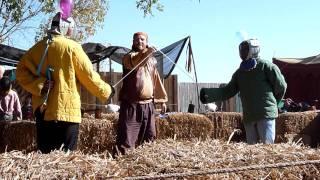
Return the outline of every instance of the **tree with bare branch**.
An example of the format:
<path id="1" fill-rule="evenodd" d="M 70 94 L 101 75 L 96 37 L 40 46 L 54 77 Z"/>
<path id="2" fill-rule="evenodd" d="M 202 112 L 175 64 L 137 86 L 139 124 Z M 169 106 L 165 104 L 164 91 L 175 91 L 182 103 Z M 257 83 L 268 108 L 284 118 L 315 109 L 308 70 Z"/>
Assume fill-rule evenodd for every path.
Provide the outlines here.
<path id="1" fill-rule="evenodd" d="M 52 12 L 54 9 L 54 1 L 52 0 L 27 0 L 29 1 L 21 0 L 1 0 L 0 5 L 0 43 L 3 43 L 9 36 L 18 31 L 20 31 L 28 27 L 28 21 L 32 19 L 41 14 L 46 14 Z"/>
<path id="2" fill-rule="evenodd" d="M 41 39 L 45 35 L 45 31 L 48 27 L 48 20 L 53 17 L 53 16 L 57 10 L 56 4 L 58 3 L 53 0 L 0 0 L 0 43 L 3 43 L 13 35 L 19 33 L 27 33 L 25 29 L 33 29 L 36 33 L 35 41 Z M 74 6 L 72 14 L 75 21 L 78 26 L 77 29 L 79 33 L 76 40 L 81 41 L 90 36 L 94 35 L 98 28 L 102 27 L 106 13 L 108 12 L 109 4 L 109 0 L 74 0 Z M 162 11 L 163 7 L 159 0 L 136 0 L 136 8 L 143 11 L 144 16 L 152 15 L 152 10 L 155 9 Z M 35 21 L 39 23 L 30 23 Z"/>

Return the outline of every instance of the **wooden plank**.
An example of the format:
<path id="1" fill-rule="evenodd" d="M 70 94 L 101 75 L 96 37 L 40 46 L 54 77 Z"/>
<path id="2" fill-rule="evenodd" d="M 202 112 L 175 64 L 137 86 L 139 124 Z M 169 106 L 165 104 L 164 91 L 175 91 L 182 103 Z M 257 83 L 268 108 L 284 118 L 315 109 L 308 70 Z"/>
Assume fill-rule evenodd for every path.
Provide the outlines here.
<path id="1" fill-rule="evenodd" d="M 195 106 L 195 112 L 204 112 L 204 106 L 200 101 L 200 110 L 198 110 L 198 101 L 196 85 L 195 83 L 179 83 L 179 98 L 178 102 L 179 106 L 179 110 L 182 112 L 187 112 L 188 108 L 188 105 L 192 102 Z M 235 98 L 231 98 L 231 99 L 221 102 L 216 102 L 216 103 L 220 109 L 218 110 L 222 111 L 226 111 L 229 112 L 236 111 L 235 107 L 236 103 L 236 99 Z M 202 88 L 217 88 L 223 85 L 224 84 L 214 83 L 199 83 L 199 90 Z"/>
<path id="2" fill-rule="evenodd" d="M 180 90 L 180 86 L 178 83 L 178 76 L 176 75 L 171 75 L 164 81 L 164 85 L 167 92 L 168 97 L 168 101 L 167 105 L 170 110 L 176 112 L 181 110 L 181 104 L 180 100 L 184 100 L 179 96 Z M 85 109 L 94 109 L 97 107 L 94 105 L 87 105 L 90 104 L 97 104 L 95 96 L 91 95 L 82 85 L 81 90 L 81 97 L 82 107 Z M 118 82 L 122 77 L 122 73 L 120 72 L 112 72 L 111 74 L 111 78 L 110 77 L 110 73 L 108 72 L 102 72 L 104 73 L 100 73 L 102 79 L 108 83 L 109 83 L 113 85 L 114 84 Z M 112 103 L 120 105 L 119 98 L 119 94 L 122 83 L 121 83 L 115 87 L 115 92 L 116 92 L 112 99 Z M 188 89 L 186 94 L 190 94 L 185 97 L 192 97 L 192 99 L 196 99 L 197 98 L 196 93 L 196 89 L 195 91 L 194 87 L 190 87 L 184 86 Z M 186 112 L 189 103 L 189 99 L 184 101 L 183 103 L 187 105 L 184 108 Z M 110 83 L 110 79 L 111 79 L 111 83 Z M 192 101 L 195 102 L 195 100 Z"/>
<path id="3" fill-rule="evenodd" d="M 173 102 L 174 106 L 173 110 L 176 112 L 177 112 L 179 108 L 178 97 L 178 77 L 177 75 L 173 75 L 172 78 L 172 82 L 174 86 L 173 91 L 172 89 L 173 97 Z"/>

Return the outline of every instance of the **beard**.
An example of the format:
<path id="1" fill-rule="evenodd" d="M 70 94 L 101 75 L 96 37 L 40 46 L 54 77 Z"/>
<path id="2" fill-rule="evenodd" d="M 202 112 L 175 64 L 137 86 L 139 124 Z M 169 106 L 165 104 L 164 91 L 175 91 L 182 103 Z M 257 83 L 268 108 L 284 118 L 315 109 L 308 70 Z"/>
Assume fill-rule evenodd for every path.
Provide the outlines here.
<path id="1" fill-rule="evenodd" d="M 148 48 L 148 46 L 143 44 L 136 44 L 138 45 L 133 45 L 132 48 L 132 50 L 139 52 L 140 52 Z"/>

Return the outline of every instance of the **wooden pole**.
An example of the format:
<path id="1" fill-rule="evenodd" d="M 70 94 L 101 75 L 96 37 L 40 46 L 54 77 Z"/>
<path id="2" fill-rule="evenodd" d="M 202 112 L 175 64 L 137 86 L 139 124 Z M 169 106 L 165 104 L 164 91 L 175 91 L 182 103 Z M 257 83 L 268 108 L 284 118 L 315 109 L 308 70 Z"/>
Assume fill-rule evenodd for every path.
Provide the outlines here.
<path id="1" fill-rule="evenodd" d="M 99 102 L 98 98 L 96 98 L 96 106 L 95 110 L 96 108 L 95 113 L 95 118 L 97 119 L 101 118 L 101 110 L 99 106 L 100 104 L 100 100 Z M 99 74 L 100 76 L 100 61 L 98 61 L 97 64 L 97 71 Z"/>
<path id="2" fill-rule="evenodd" d="M 113 85 L 113 82 L 112 73 L 113 75 L 112 70 L 112 60 L 109 58 L 108 57 L 109 61 L 109 84 L 112 85 Z M 109 100 L 111 102 L 108 102 L 112 104 L 113 102 L 113 97 Z"/>

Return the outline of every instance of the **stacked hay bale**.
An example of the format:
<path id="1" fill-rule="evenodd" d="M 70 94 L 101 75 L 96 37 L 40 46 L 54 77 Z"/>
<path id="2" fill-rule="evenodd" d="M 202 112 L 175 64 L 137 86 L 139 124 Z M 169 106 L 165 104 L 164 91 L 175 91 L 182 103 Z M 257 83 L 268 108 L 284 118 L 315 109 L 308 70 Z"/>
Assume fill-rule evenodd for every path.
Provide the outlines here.
<path id="1" fill-rule="evenodd" d="M 79 130 L 80 128 L 78 143 L 78 149 L 83 152 L 86 153 L 92 153 L 108 151 L 111 152 L 116 140 L 116 123 L 118 119 L 118 113 L 113 113 L 109 114 L 103 114 L 101 118 L 103 119 L 96 119 L 88 115 L 85 115 L 85 118 L 82 119 L 82 124 L 81 122 Z"/>
<path id="2" fill-rule="evenodd" d="M 291 112 L 280 114 L 276 122 L 276 130 L 277 142 L 281 142 L 294 141 L 301 139 L 303 143 L 308 145 L 315 146 L 319 143 L 320 137 L 319 131 L 320 123 L 320 119 L 317 112 L 315 111 L 308 111 L 306 112 Z"/>
<path id="3" fill-rule="evenodd" d="M 320 143 L 320 134 L 318 133 L 320 125 L 320 118 L 317 111 L 308 111 L 306 112 L 291 112 L 280 114 L 276 121 L 276 142 L 278 143 L 292 141 L 300 141 L 307 145 L 315 147 Z M 237 130 L 241 130 L 236 132 L 231 139 L 234 141 L 245 141 L 245 130 L 243 126 L 242 119 L 242 114 L 234 112 L 214 112 L 204 114 L 212 121 L 213 127 L 213 131 L 212 138 L 227 140 L 230 135 Z"/>
<path id="4" fill-rule="evenodd" d="M 26 121 L 22 120 L 24 121 L 4 121 L 0 122 L 0 151 L 1 153 L 6 151 L 17 150 L 22 150 L 28 152 L 35 150 L 36 146 L 36 133 L 35 122 L 31 121 Z"/>
<path id="5" fill-rule="evenodd" d="M 114 159 L 105 154 L 95 154 L 87 155 L 80 152 L 64 153 L 60 151 L 55 151 L 49 154 L 41 154 L 34 152 L 27 154 L 15 151 L 0 154 L 0 178 L 3 179 L 135 179 L 202 179 L 317 179 L 320 175 L 320 149 L 312 149 L 295 144 L 284 144 L 264 145 L 262 144 L 250 145 L 243 143 L 228 144 L 217 140 L 211 140 L 201 141 L 197 140 L 187 141 L 178 141 L 171 139 L 157 141 L 153 143 L 148 143 L 140 147 L 126 155 Z"/>
<path id="6" fill-rule="evenodd" d="M 193 138 L 204 139 L 210 137 L 215 139 L 228 140 L 232 140 L 237 142 L 245 140 L 245 133 L 242 122 L 242 117 L 241 113 L 229 112 L 215 112 L 211 113 L 207 113 L 203 115 L 190 113 L 172 113 L 163 118 L 156 117 L 157 139 L 164 139 L 171 138 L 189 140 Z M 111 151 L 115 143 L 116 135 L 116 127 L 119 113 L 112 113 L 110 114 L 102 114 L 101 119 L 95 119 L 94 116 L 85 115 L 81 124 L 80 129 L 78 145 L 78 149 L 85 153 L 89 153 Z M 276 128 L 276 142 L 284 142 L 296 140 L 301 137 L 304 143 L 315 147 L 319 144 L 320 136 L 318 132 L 318 127 L 320 127 L 320 119 L 317 112 L 301 112 L 297 113 L 287 113 L 281 114 L 277 120 Z M 35 150 L 36 144 L 36 138 L 35 123 L 31 121 L 14 121 L 10 122 L 0 122 L 0 151 L 19 150 L 30 151 Z"/>
<path id="7" fill-rule="evenodd" d="M 156 120 L 157 136 L 158 139 L 163 139 L 172 138 L 189 140 L 193 138 L 205 139 L 209 137 L 211 137 L 211 133 L 213 128 L 212 124 L 208 118 L 206 116 L 198 114 L 186 113 L 173 113 L 166 116 L 168 117 L 162 118 L 157 118 Z"/>
<path id="8" fill-rule="evenodd" d="M 216 140 L 212 140 L 200 141 L 196 140 L 188 141 L 177 141 L 170 139 L 150 143 L 140 147 L 131 153 L 119 159 L 121 163 L 120 167 L 126 167 L 127 170 L 125 176 L 142 176 L 141 179 L 145 179 L 149 177 L 156 179 L 165 174 L 172 174 L 171 178 L 176 179 L 181 179 L 177 175 L 190 174 L 195 174 L 199 171 L 200 176 L 186 176 L 190 179 L 312 179 L 320 176 L 320 149 L 312 149 L 295 143 L 277 144 L 261 144 L 249 145 L 245 143 L 236 143 L 228 144 L 224 141 Z M 309 161 L 316 160 L 316 164 L 308 164 Z M 301 165 L 292 166 L 295 163 Z M 205 173 L 210 171 L 215 173 Z M 285 163 L 287 167 L 283 166 Z"/>
<path id="9" fill-rule="evenodd" d="M 110 151 L 115 141 L 116 131 L 115 133 L 116 127 L 115 126 L 118 118 L 118 114 L 104 114 L 101 119 L 95 119 L 91 116 L 87 114 L 80 125 L 78 144 L 78 149 L 84 153 L 88 153 L 103 152 L 107 150 Z M 36 127 L 34 121 L 6 121 L 0 122 L 0 153 L 7 151 L 15 150 L 19 150 L 28 152 L 36 150 Z"/>
<path id="10" fill-rule="evenodd" d="M 85 153 L 103 152 L 107 150 L 107 151 L 111 152 L 115 144 L 116 136 L 116 129 L 119 113 L 114 113 L 112 114 L 102 114 L 102 119 L 96 119 L 92 116 L 86 114 L 80 126 L 80 131 L 78 145 L 78 149 Z M 212 129 L 212 125 L 210 121 L 206 116 L 197 114 L 183 113 L 176 113 L 170 114 L 164 118 L 156 118 L 157 138 L 162 139 L 172 138 L 188 140 L 195 138 L 201 139 L 205 139 L 211 137 Z"/>
<path id="11" fill-rule="evenodd" d="M 245 140 L 245 132 L 242 121 L 242 115 L 241 113 L 233 112 L 213 112 L 209 113 L 206 113 L 205 116 L 206 116 L 210 119 L 213 126 L 212 137 L 216 139 L 228 140 L 228 138 L 233 134 L 232 139 L 234 141 L 241 141 Z"/>

